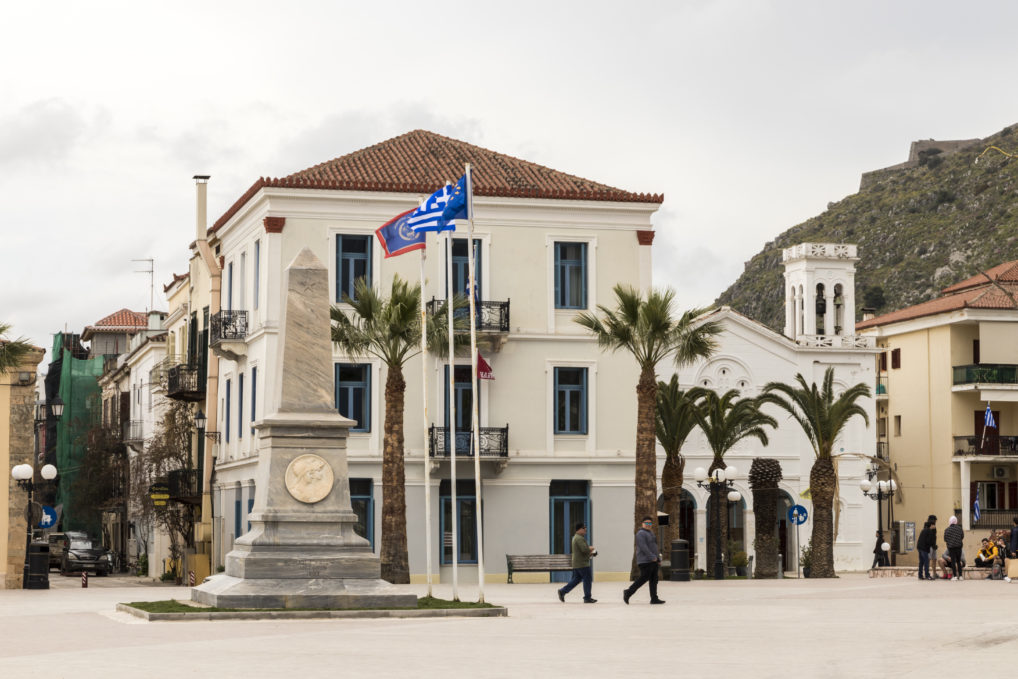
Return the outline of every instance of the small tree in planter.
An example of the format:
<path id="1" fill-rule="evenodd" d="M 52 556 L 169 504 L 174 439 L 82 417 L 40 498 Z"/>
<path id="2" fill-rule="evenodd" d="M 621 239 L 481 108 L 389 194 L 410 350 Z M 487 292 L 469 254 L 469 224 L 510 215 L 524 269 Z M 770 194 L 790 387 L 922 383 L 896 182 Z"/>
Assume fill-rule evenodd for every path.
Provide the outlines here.
<path id="1" fill-rule="evenodd" d="M 801 546 L 799 564 L 801 566 L 803 573 L 803 577 L 808 578 L 811 576 L 811 572 L 813 557 L 812 540 L 808 539 L 805 544 Z"/>

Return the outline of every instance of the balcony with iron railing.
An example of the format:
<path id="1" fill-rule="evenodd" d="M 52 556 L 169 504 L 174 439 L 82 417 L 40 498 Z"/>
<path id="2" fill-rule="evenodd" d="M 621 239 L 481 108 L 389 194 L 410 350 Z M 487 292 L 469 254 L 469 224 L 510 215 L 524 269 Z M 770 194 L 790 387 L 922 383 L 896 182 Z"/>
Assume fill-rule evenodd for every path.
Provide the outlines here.
<path id="1" fill-rule="evenodd" d="M 210 322 L 210 344 L 214 346 L 226 341 L 244 341 L 248 332 L 248 312 L 237 310 L 222 310 L 211 316 Z"/>
<path id="2" fill-rule="evenodd" d="M 1004 529 L 1011 528 L 1014 524 L 1014 520 L 1018 515 L 1018 510 L 1012 509 L 985 509 L 980 512 L 978 521 L 973 514 L 970 518 L 972 529 Z"/>
<path id="3" fill-rule="evenodd" d="M 122 423 L 123 433 L 122 440 L 126 443 L 137 443 L 144 440 L 144 421 L 126 421 Z"/>
<path id="4" fill-rule="evenodd" d="M 236 361 L 247 354 L 246 338 L 248 333 L 248 312 L 240 310 L 222 310 L 211 316 L 210 323 L 209 342 L 212 349 L 216 354 L 229 360 Z"/>
<path id="5" fill-rule="evenodd" d="M 480 427 L 478 443 L 479 457 L 483 459 L 504 459 L 508 457 L 508 424 L 504 427 Z M 429 456 L 433 457 L 450 458 L 449 431 L 447 427 L 430 426 L 429 431 Z M 456 457 L 473 457 L 473 433 L 469 430 L 456 430 L 455 435 Z"/>
<path id="6" fill-rule="evenodd" d="M 480 333 L 508 333 L 510 329 L 510 301 L 490 301 L 484 300 L 476 304 L 476 331 Z M 433 298 L 426 305 L 428 315 L 436 315 L 446 301 Z M 468 306 L 461 309 L 457 309 L 454 313 L 458 316 L 462 313 L 464 318 L 468 318 Z M 469 325 L 461 331 L 467 332 Z"/>
<path id="7" fill-rule="evenodd" d="M 887 441 L 878 441 L 876 444 L 876 454 L 877 458 L 885 461 L 889 460 L 889 447 Z"/>
<path id="8" fill-rule="evenodd" d="M 165 391 L 167 387 L 167 372 L 173 367 L 184 362 L 184 357 L 170 354 L 158 362 L 149 372 L 149 383 L 151 389 Z"/>
<path id="9" fill-rule="evenodd" d="M 953 385 L 960 385 L 991 384 L 998 385 L 1013 385 L 1018 386 L 1018 365 L 1008 364 L 979 364 L 973 365 L 953 366 Z"/>
<path id="10" fill-rule="evenodd" d="M 206 387 L 202 372 L 198 367 L 187 364 L 178 364 L 167 370 L 167 385 L 166 394 L 169 398 L 182 401 L 195 402 L 204 400 Z"/>
<path id="11" fill-rule="evenodd" d="M 168 483 L 170 500 L 186 504 L 200 504 L 202 493 L 202 481 L 200 469 L 180 469 L 171 471 L 168 475 Z"/>
<path id="12" fill-rule="evenodd" d="M 877 377 L 875 388 L 875 396 L 879 399 L 888 399 L 888 375 L 881 375 Z"/>
<path id="13" fill-rule="evenodd" d="M 989 435 L 984 438 L 972 435 L 974 436 L 953 436 L 955 456 L 972 455 L 1018 456 L 1018 436 L 1003 436 Z"/>

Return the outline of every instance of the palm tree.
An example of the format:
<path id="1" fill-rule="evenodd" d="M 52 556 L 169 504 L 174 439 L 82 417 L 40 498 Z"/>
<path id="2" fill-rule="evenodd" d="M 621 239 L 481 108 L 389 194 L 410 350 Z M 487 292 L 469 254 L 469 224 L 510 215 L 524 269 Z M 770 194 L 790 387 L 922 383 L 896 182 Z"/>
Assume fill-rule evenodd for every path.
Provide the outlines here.
<path id="1" fill-rule="evenodd" d="M 861 416 L 868 426 L 869 420 L 865 409 L 856 402 L 860 398 L 870 396 L 870 387 L 862 382 L 846 389 L 840 396 L 835 396 L 833 367 L 827 367 L 822 386 L 819 390 L 815 382 L 809 386 L 801 374 L 795 375 L 796 385 L 773 382 L 767 384 L 761 397 L 766 402 L 773 403 L 788 412 L 799 424 L 813 448 L 815 460 L 810 472 L 810 491 L 813 504 L 813 527 L 811 541 L 813 554 L 811 577 L 835 577 L 833 554 L 833 507 L 837 480 L 832 455 L 835 442 L 852 416 Z"/>
<path id="2" fill-rule="evenodd" d="M 388 300 L 384 298 L 361 278 L 354 285 L 354 300 L 344 294 L 344 301 L 353 310 L 349 316 L 338 306 L 331 307 L 332 339 L 348 355 L 372 355 L 380 359 L 387 367 L 382 472 L 383 493 L 381 550 L 381 578 L 396 584 L 409 584 L 409 573 L 406 522 L 404 429 L 405 382 L 403 368 L 407 361 L 421 352 L 420 305 L 420 284 L 410 285 L 398 276 L 394 276 Z M 441 356 L 447 343 L 447 324 L 444 304 L 437 314 L 428 319 L 426 327 L 428 350 Z M 456 342 L 462 344 L 463 336 L 456 333 Z M 464 302 L 454 300 L 454 307 L 459 307 Z"/>
<path id="3" fill-rule="evenodd" d="M 661 490 L 663 498 L 663 508 L 669 517 L 665 549 L 673 541 L 681 538 L 679 521 L 685 459 L 680 450 L 689 434 L 697 425 L 695 414 L 696 403 L 702 396 L 705 391 L 697 386 L 685 392 L 679 388 L 678 375 L 673 375 L 670 382 L 658 382 L 656 418 L 656 436 L 665 453 L 665 460 L 661 476 Z"/>
<path id="4" fill-rule="evenodd" d="M 11 325 L 0 322 L 0 373 L 4 373 L 13 368 L 18 367 L 33 347 L 23 338 L 11 340 L 5 338 L 6 334 L 10 331 Z"/>
<path id="5" fill-rule="evenodd" d="M 778 573 L 778 538 L 775 531 L 777 524 L 776 509 L 778 484 L 784 476 L 779 460 L 768 458 L 754 458 L 748 476 L 749 484 L 752 490 L 755 520 L 755 546 L 756 562 L 754 578 L 776 578 Z"/>
<path id="6" fill-rule="evenodd" d="M 777 427 L 776 420 L 760 410 L 760 401 L 755 398 L 739 398 L 739 390 L 730 390 L 721 395 L 713 391 L 706 391 L 695 412 L 697 422 L 714 456 L 707 473 L 727 468 L 724 459 L 725 454 L 741 440 L 756 437 L 765 447 L 769 442 L 765 427 Z M 720 518 L 711 522 L 711 534 L 714 538 L 708 540 L 707 559 L 709 564 L 716 564 L 718 537 L 727 535 L 728 514 L 727 510 L 727 497 L 716 491 L 718 484 L 711 484 L 711 503 L 719 503 L 712 508 Z"/>
<path id="7" fill-rule="evenodd" d="M 601 349 L 613 351 L 624 350 L 632 354 L 641 370 L 636 388 L 637 406 L 635 470 L 634 533 L 645 516 L 656 517 L 657 498 L 655 432 L 655 416 L 658 387 L 655 368 L 659 362 L 671 356 L 679 366 L 710 355 L 716 347 L 715 337 L 722 329 L 718 322 L 699 319 L 705 309 L 691 309 L 676 318 L 673 306 L 675 292 L 650 290 L 645 299 L 634 287 L 618 284 L 613 289 L 616 300 L 615 309 L 598 304 L 598 313 L 582 312 L 573 320 L 594 334 Z M 631 575 L 636 578 L 635 554 Z"/>

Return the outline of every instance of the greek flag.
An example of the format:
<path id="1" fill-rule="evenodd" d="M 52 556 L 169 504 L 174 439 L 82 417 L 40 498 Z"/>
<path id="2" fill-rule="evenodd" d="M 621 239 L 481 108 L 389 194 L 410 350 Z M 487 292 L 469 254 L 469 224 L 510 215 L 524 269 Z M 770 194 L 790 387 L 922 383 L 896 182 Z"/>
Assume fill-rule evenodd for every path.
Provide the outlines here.
<path id="1" fill-rule="evenodd" d="M 980 519 L 980 512 L 979 493 L 979 489 L 977 485 L 975 500 L 973 504 L 973 518 L 977 523 Z"/>
<path id="2" fill-rule="evenodd" d="M 445 185 L 434 193 L 407 217 L 407 223 L 415 233 L 433 231 L 437 232 L 451 230 L 455 230 L 455 224 L 446 221 L 443 217 L 443 213 L 451 197 L 450 185 Z"/>
<path id="3" fill-rule="evenodd" d="M 988 402 L 986 409 L 984 419 L 984 426 L 991 428 L 996 428 L 996 425 L 990 405 Z"/>

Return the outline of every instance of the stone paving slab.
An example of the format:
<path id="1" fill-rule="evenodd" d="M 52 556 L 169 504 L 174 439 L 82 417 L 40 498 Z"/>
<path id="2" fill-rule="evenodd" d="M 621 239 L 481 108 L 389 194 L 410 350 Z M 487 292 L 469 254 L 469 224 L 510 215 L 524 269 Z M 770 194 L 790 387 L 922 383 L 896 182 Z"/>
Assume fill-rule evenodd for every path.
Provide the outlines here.
<path id="1" fill-rule="evenodd" d="M 193 676 L 244 677 L 300 676 L 305 677 L 386 676 L 441 677 L 538 677 L 579 674 L 585 677 L 615 677 L 645 674 L 685 677 L 864 677 L 878 673 L 903 678 L 938 676 L 973 676 L 983 667 L 1008 667 L 1018 655 L 1018 583 L 991 581 L 924 582 L 909 578 L 869 578 L 864 572 L 835 579 L 660 583 L 665 606 L 649 606 L 646 587 L 626 607 L 621 600 L 622 583 L 593 583 L 597 605 L 582 604 L 577 590 L 562 605 L 555 596 L 556 584 L 487 585 L 486 600 L 509 608 L 509 617 L 484 618 L 222 621 L 173 625 L 150 623 L 116 611 L 116 603 L 189 597 L 188 588 L 131 586 L 35 591 L 0 591 L 0 677 L 35 676 L 45 667 L 47 676 L 118 678 Z M 449 585 L 435 586 L 434 595 L 450 599 Z M 461 587 L 461 599 L 476 598 L 476 587 Z M 421 597 L 426 588 L 414 585 L 404 589 Z"/>

